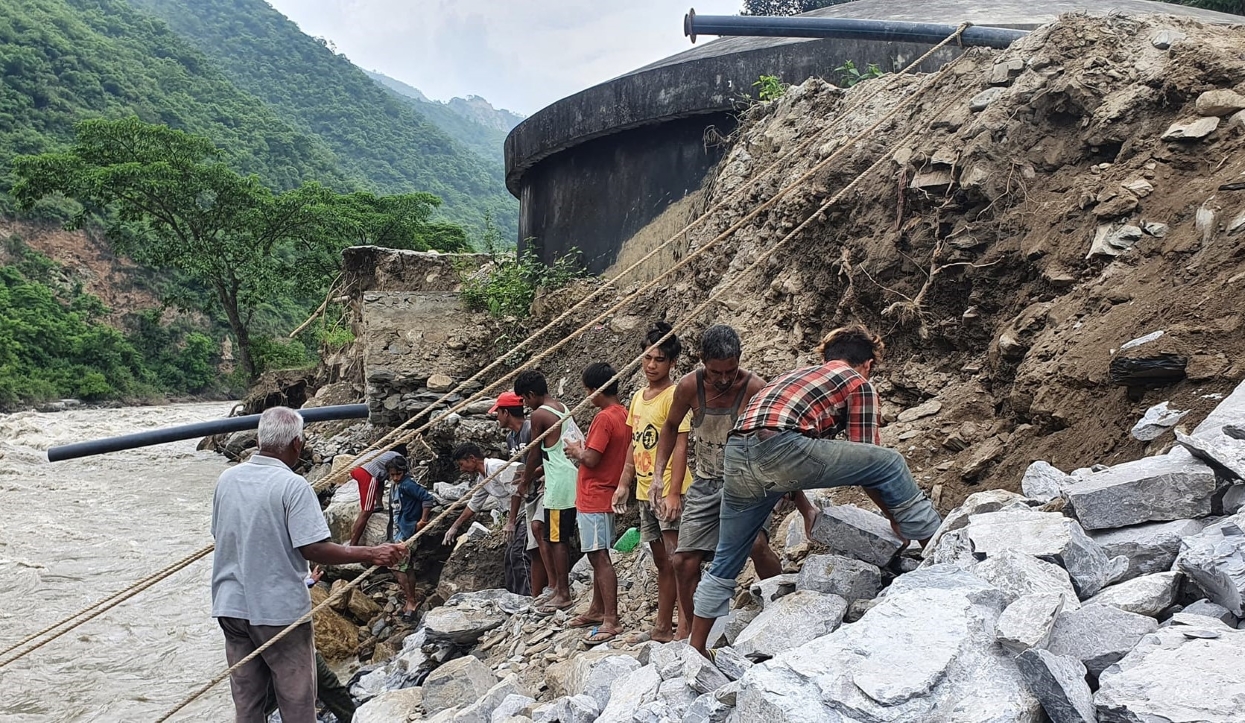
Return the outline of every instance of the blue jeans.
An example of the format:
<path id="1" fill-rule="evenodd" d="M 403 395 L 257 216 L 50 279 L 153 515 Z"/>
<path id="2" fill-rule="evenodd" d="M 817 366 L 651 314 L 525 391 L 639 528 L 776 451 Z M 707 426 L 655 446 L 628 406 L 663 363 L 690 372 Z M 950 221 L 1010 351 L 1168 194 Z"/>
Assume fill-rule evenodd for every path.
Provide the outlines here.
<path id="1" fill-rule="evenodd" d="M 937 511 L 916 484 L 901 454 L 891 449 L 864 443 L 809 438 L 794 432 L 783 432 L 762 441 L 754 435 L 730 437 L 724 451 L 724 483 L 718 544 L 711 567 L 701 580 L 694 597 L 695 615 L 706 618 L 725 616 L 735 587 L 735 581 L 746 562 L 754 540 L 781 496 L 794 491 L 845 486 L 859 486 L 876 491 L 903 533 L 909 539 L 923 540 L 932 536 L 942 522 Z"/>

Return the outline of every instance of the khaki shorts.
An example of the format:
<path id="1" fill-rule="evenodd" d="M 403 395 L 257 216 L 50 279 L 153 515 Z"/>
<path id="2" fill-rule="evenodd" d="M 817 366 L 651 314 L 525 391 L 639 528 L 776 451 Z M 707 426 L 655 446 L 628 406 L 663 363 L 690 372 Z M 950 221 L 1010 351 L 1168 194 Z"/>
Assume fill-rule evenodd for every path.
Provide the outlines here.
<path id="1" fill-rule="evenodd" d="M 537 496 L 535 499 L 524 504 L 525 517 L 526 541 L 527 541 L 526 550 L 530 551 L 538 548 L 538 541 L 531 524 L 534 521 L 543 521 L 544 517 L 543 496 Z"/>
<path id="2" fill-rule="evenodd" d="M 651 504 L 646 500 L 638 500 L 639 507 L 641 542 L 647 544 L 661 538 L 664 531 L 676 531 L 680 529 L 681 520 L 666 521 L 658 518 Z"/>
<path id="3" fill-rule="evenodd" d="M 713 479 L 695 478 L 692 485 L 685 494 L 682 514 L 680 519 L 678 547 L 675 552 L 697 552 L 706 553 L 705 560 L 712 559 L 718 545 L 723 479 Z M 763 530 L 768 539 L 772 531 L 772 515 L 767 518 Z"/>

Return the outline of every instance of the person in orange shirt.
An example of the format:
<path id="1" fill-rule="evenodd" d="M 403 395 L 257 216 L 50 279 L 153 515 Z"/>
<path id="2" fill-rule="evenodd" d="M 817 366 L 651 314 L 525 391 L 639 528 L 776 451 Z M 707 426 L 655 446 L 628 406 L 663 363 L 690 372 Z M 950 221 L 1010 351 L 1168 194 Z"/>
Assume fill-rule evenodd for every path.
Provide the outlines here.
<path id="1" fill-rule="evenodd" d="M 642 348 L 644 352 L 642 367 L 648 386 L 632 395 L 628 420 L 632 433 L 631 453 L 612 500 L 615 513 L 625 512 L 633 480 L 639 506 L 641 541 L 650 545 L 658 574 L 658 610 L 653 629 L 647 636 L 654 641 L 667 642 L 677 637 L 673 627 L 673 615 L 676 602 L 680 608 L 678 638 L 686 638 L 690 633 L 691 601 L 679 599 L 672 559 L 678 544 L 678 517 L 664 515 L 661 507 L 667 492 L 676 487 L 685 492 L 692 479 L 687 466 L 687 438 L 690 431 L 690 419 L 680 420 L 673 454 L 662 480 L 655 482 L 653 478 L 660 430 L 666 422 L 673 399 L 675 387 L 670 374 L 681 352 L 681 344 L 668 322 L 658 322 L 647 333 Z M 642 634 L 628 642 L 640 642 Z"/>

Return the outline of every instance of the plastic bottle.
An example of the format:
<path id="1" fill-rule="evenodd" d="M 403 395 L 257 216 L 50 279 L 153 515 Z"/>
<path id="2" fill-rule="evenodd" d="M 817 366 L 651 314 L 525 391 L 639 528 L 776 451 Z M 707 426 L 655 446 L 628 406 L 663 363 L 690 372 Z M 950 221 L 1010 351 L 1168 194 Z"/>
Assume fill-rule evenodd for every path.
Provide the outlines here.
<path id="1" fill-rule="evenodd" d="M 640 534 L 638 528 L 632 527 L 627 530 L 619 539 L 614 546 L 615 550 L 624 553 L 630 552 L 636 548 L 640 542 Z"/>

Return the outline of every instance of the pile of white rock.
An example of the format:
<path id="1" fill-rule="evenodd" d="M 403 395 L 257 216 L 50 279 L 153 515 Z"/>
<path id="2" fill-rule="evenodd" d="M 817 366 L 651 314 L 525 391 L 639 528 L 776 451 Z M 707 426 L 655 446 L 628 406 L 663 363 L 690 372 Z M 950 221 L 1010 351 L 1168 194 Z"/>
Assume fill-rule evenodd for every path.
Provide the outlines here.
<path id="1" fill-rule="evenodd" d="M 540 723 L 790 722 L 1074 723 L 1245 722 L 1245 594 L 1245 433 L 1244 384 L 1168 454 L 1065 474 L 1041 461 L 1029 467 L 1020 494 L 999 490 L 977 493 L 951 514 L 917 560 L 880 516 L 852 507 L 827 508 L 812 533 L 831 553 L 806 557 L 800 571 L 753 585 L 751 605 L 733 611 L 713 628 L 714 661 L 706 660 L 684 643 L 647 643 L 634 650 L 604 648 L 574 653 L 548 669 L 545 690 L 524 690 L 513 671 L 502 677 L 470 654 L 435 668 L 419 688 L 379 696 L 360 710 L 359 723 L 417 720 Z M 473 628 L 456 642 L 503 627 L 505 618 L 482 613 L 454 622 L 455 629 Z M 454 626 L 433 620 L 423 639 L 447 635 L 432 628 Z"/>

